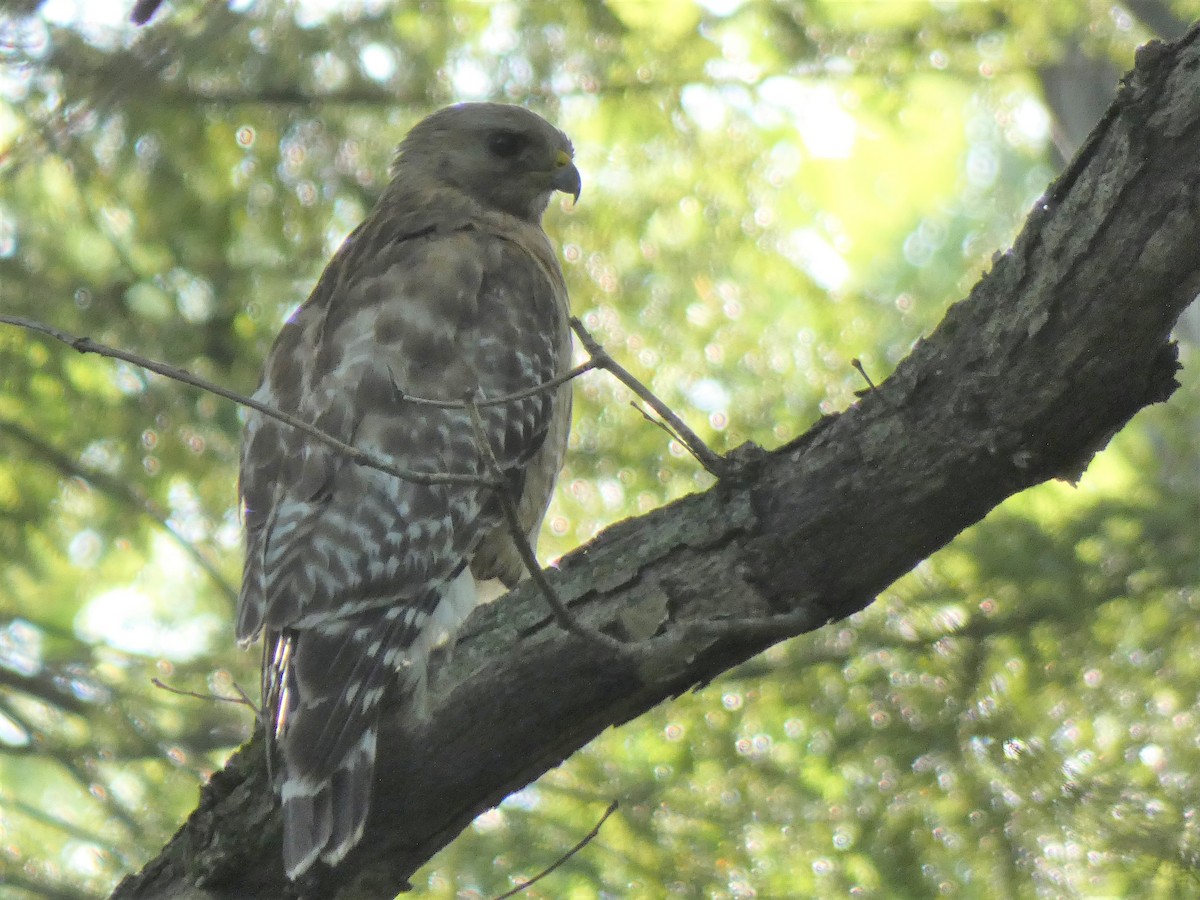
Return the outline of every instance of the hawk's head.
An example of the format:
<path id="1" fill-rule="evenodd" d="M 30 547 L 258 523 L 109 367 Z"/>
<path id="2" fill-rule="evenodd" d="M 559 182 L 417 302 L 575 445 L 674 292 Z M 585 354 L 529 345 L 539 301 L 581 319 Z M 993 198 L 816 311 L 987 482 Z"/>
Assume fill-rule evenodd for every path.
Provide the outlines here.
<path id="1" fill-rule="evenodd" d="M 437 111 L 415 125 L 401 144 L 392 172 L 394 179 L 429 178 L 460 190 L 478 202 L 536 223 L 543 214 L 554 191 L 562 191 L 578 198 L 581 186 L 580 174 L 572 162 L 573 148 L 568 138 L 550 123 L 522 107 L 491 103 L 463 103 Z"/>

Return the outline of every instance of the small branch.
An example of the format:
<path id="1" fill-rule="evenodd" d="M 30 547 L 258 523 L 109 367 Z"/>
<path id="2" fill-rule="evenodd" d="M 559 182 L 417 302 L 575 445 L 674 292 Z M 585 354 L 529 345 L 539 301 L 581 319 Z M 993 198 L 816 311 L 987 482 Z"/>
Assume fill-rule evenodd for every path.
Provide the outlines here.
<path id="1" fill-rule="evenodd" d="M 261 722 L 263 714 L 259 706 L 255 704 L 246 691 L 235 681 L 231 684 L 238 695 L 242 703 L 251 709 L 255 714 L 256 719 Z"/>
<path id="2" fill-rule="evenodd" d="M 362 106 L 394 109 L 398 101 L 405 102 L 405 98 L 397 98 L 396 92 L 365 86 L 355 86 L 335 92 L 323 93 L 306 92 L 290 88 L 247 90 L 208 91 L 191 88 L 178 89 L 173 86 L 161 92 L 162 101 L 167 104 L 224 107 L 253 105 L 278 107 L 351 106 Z M 423 95 L 409 99 L 410 105 L 419 107 L 429 102 Z"/>
<path id="3" fill-rule="evenodd" d="M 494 488 L 500 502 L 512 540 L 528 572 L 550 607 L 556 620 L 564 630 L 594 643 L 609 651 L 623 653 L 628 648 L 625 643 L 579 623 L 558 596 L 547 579 L 521 527 L 517 506 L 505 482 L 503 471 L 487 438 L 486 430 L 477 406 L 472 401 L 468 406 L 476 440 L 488 468 L 498 486 Z"/>
<path id="4" fill-rule="evenodd" d="M 240 696 L 230 697 L 209 693 L 200 693 L 174 687 L 156 678 L 151 678 L 151 682 L 155 687 L 177 695 L 189 697 L 211 702 L 223 702 L 249 706 L 253 710 L 257 709 L 250 701 L 244 690 L 235 684 L 235 688 Z"/>
<path id="5" fill-rule="evenodd" d="M 596 360 L 591 359 L 572 369 L 563 375 L 520 391 L 494 398 L 481 397 L 474 401 L 452 400 L 443 400 L 419 397 L 408 394 L 398 385 L 393 383 L 397 393 L 397 398 L 414 404 L 436 408 L 460 410 L 468 409 L 473 405 L 479 408 L 501 405 L 553 390 L 587 372 L 600 367 Z"/>
<path id="6" fill-rule="evenodd" d="M 630 401 L 629 405 L 636 411 L 650 424 L 660 429 L 672 440 L 677 442 L 686 447 L 686 444 L 680 436 L 664 421 L 651 415 L 647 410 L 635 401 Z"/>
<path id="7" fill-rule="evenodd" d="M 609 372 L 641 399 L 667 424 L 690 454 L 711 474 L 719 479 L 728 472 L 729 467 L 724 459 L 711 450 L 699 436 L 661 400 L 636 378 L 612 358 L 587 330 L 578 318 L 571 317 L 571 326 L 596 366 Z"/>
<path id="8" fill-rule="evenodd" d="M 494 900 L 506 900 L 525 890 L 560 867 L 589 843 L 596 838 L 601 828 L 606 821 L 618 808 L 618 802 L 613 800 L 592 829 L 576 844 L 551 865 L 532 878 L 521 883 L 512 889 L 492 899 Z"/>

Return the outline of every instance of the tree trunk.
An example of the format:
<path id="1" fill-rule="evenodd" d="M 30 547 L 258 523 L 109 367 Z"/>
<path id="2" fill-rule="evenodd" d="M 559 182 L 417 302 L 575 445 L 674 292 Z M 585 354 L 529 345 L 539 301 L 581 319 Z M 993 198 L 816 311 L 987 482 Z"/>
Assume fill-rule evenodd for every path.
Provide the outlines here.
<path id="1" fill-rule="evenodd" d="M 266 776 L 261 735 L 239 751 L 203 790 L 198 808 L 156 859 L 116 888 L 116 898 L 392 897 L 414 871 L 482 812 L 564 759 L 608 726 L 620 724 L 714 677 L 778 641 L 860 611 L 885 587 L 1012 494 L 1051 478 L 1077 479 L 1093 456 L 1140 408 L 1171 396 L 1178 365 L 1169 330 L 1200 289 L 1200 28 L 1197 24 L 1177 44 L 1144 46 L 1119 95 L 1071 165 L 1035 206 L 1015 244 L 879 388 L 774 452 L 748 446 L 735 453 L 736 471 L 711 489 L 610 529 L 564 559 L 549 579 L 582 622 L 632 642 L 622 654 L 561 631 L 531 583 L 471 616 L 451 661 L 436 662 L 431 721 L 418 727 L 387 720 L 381 740 L 378 790 L 365 839 L 341 867 L 291 886 L 280 870 L 280 821 Z"/>

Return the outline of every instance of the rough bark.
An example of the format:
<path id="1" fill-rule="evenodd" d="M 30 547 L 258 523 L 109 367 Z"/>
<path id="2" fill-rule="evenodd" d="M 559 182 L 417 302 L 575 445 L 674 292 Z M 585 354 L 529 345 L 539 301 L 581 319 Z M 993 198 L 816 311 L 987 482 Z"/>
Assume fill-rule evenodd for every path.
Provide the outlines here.
<path id="1" fill-rule="evenodd" d="M 1052 478 L 1077 479 L 1093 456 L 1140 408 L 1171 396 L 1178 366 L 1169 330 L 1200 289 L 1200 29 L 1197 24 L 1176 44 L 1143 47 L 1120 94 L 1072 164 L 1037 203 L 1015 244 L 881 386 L 840 415 L 826 417 L 806 434 L 771 452 L 744 447 L 735 473 L 709 490 L 610 529 L 563 560 L 550 579 L 583 622 L 636 642 L 620 656 L 554 627 L 541 597 L 528 585 L 472 616 L 451 662 L 439 666 L 431 720 L 417 731 L 389 720 L 380 748 L 381 776 L 368 835 L 341 868 L 289 886 L 279 868 L 279 824 L 258 738 L 240 751 L 203 791 L 198 808 L 158 857 L 116 889 L 118 898 L 391 897 L 410 874 L 480 813 L 573 753 L 592 737 L 716 676 L 775 642 L 861 610 L 882 589 L 1013 493 Z"/>

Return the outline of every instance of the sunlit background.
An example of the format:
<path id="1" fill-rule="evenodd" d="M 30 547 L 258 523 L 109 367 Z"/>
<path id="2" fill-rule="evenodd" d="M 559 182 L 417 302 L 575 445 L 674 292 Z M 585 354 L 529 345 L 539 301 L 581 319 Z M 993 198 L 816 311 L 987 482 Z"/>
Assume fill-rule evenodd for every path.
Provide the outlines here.
<path id="1" fill-rule="evenodd" d="M 273 334 L 380 192 L 393 146 L 416 119 L 448 101 L 486 98 L 525 103 L 572 135 L 585 184 L 580 204 L 555 203 L 546 226 L 560 246 L 575 308 L 590 330 L 722 452 L 748 440 L 773 447 L 852 402 L 861 382 L 853 358 L 878 382 L 976 281 L 1101 114 L 1142 41 L 1183 33 L 1188 1 L 958 3 L 633 0 L 166 3 L 145 29 L 127 22 L 132 1 L 22 0 L 0 10 L 0 309 L 146 354 L 249 393 Z M 476 822 L 413 879 L 420 897 L 489 898 L 537 872 L 582 837 L 613 798 L 622 804 L 594 842 L 526 896 L 550 898 L 765 897 L 1179 897 L 1197 894 L 1200 645 L 1200 405 L 1195 308 L 1180 326 L 1185 385 L 1168 404 L 1141 413 L 1074 486 L 1048 484 L 1011 500 L 887 591 L 868 611 L 772 650 L 705 688 L 610 733 Z M 249 735 L 252 714 L 242 706 L 172 693 L 151 683 L 223 698 L 257 684 L 257 651 L 236 649 L 231 630 L 241 551 L 234 492 L 240 414 L 232 404 L 115 361 L 82 356 L 19 330 L 0 331 L 0 897 L 99 897 L 155 853 L 195 805 L 198 785 Z M 580 380 L 571 450 L 540 546 L 549 561 L 614 522 L 711 483 L 603 374 Z"/>

